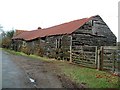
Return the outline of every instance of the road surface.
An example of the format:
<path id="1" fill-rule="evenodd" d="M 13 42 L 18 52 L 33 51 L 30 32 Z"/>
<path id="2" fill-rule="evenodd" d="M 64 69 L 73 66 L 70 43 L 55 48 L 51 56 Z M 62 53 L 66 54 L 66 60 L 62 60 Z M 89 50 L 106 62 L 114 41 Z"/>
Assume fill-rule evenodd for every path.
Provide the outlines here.
<path id="1" fill-rule="evenodd" d="M 75 82 L 72 81 L 61 72 L 61 70 L 58 66 L 58 62 L 46 61 L 29 57 L 28 56 L 16 55 L 11 54 L 5 51 L 3 51 L 2 54 L 2 88 L 80 88 L 82 87 L 83 89 L 83 86 L 75 83 Z M 0 51 L 1 53 L 1 49 Z"/>
<path id="2" fill-rule="evenodd" d="M 0 54 L 2 52 L 2 84 L 2 88 L 30 88 L 31 86 L 29 82 L 29 80 L 26 76 L 23 70 L 20 69 L 12 60 L 10 54 L 4 51 L 0 50 Z"/>
<path id="3" fill-rule="evenodd" d="M 35 59 L 24 56 L 18 55 L 13 55 L 5 51 L 3 51 L 2 54 L 2 88 L 63 88 L 62 84 L 58 77 L 57 76 L 54 72 L 53 70 L 54 70 L 54 67 L 52 68 L 52 64 L 51 66 L 49 63 L 41 61 L 42 60 L 35 60 Z M 52 69 L 53 69 L 52 71 L 51 69 Z M 31 80 L 32 79 L 34 80 Z"/>

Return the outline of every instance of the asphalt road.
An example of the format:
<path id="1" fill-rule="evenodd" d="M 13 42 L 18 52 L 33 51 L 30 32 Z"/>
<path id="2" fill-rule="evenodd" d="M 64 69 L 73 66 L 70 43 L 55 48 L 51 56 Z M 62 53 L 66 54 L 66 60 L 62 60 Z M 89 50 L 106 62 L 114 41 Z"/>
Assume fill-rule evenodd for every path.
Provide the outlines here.
<path id="1" fill-rule="evenodd" d="M 4 51 L 0 50 L 0 54 L 2 51 L 2 88 L 30 88 L 31 86 L 29 82 L 29 80 L 23 70 L 17 66 L 17 64 L 12 61 L 12 57 L 9 55 L 10 54 Z"/>
<path id="2" fill-rule="evenodd" d="M 4 90 L 4 88 L 57 88 L 83 88 L 83 85 L 76 84 L 76 83 L 71 80 L 66 76 L 62 73 L 58 65 L 59 65 L 58 62 L 50 62 L 38 59 L 32 58 L 27 56 L 17 55 L 11 54 L 5 51 L 1 51 L 1 48 L 0 51 L 0 55 L 2 55 L 2 59 L 0 59 L 0 60 L 2 64 L 2 86 L 3 90 Z M 9 89 L 11 90 L 13 89 Z"/>

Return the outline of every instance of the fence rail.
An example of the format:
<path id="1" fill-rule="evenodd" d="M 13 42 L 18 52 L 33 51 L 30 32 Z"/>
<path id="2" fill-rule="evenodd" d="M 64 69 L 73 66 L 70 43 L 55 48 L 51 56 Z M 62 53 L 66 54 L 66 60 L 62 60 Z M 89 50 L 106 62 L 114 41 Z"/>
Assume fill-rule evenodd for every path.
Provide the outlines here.
<path id="1" fill-rule="evenodd" d="M 72 59 L 72 63 L 73 62 L 86 67 L 96 68 L 100 70 L 107 70 L 115 72 L 118 72 L 120 69 L 119 64 L 120 66 L 120 49 L 119 51 L 117 46 L 103 46 L 98 49 L 98 47 L 96 46 L 72 46 L 72 48 L 71 55 L 70 55 Z"/>
<path id="2" fill-rule="evenodd" d="M 96 55 L 97 57 L 96 53 L 97 55 L 96 51 L 97 49 L 96 48 L 98 47 L 94 46 L 77 46 L 73 48 L 72 49 L 72 56 L 71 54 L 73 62 L 83 66 L 94 68 L 96 68 L 96 64 L 97 65 L 96 63 L 96 58 L 97 60 Z"/>
<path id="3" fill-rule="evenodd" d="M 116 46 L 104 46 L 103 49 L 103 69 L 106 69 L 114 72 L 118 72 L 119 70 L 118 64 L 120 64 L 119 62 L 120 62 L 119 60 L 118 62 L 119 58 L 118 56 L 120 52 L 118 52 L 118 47 Z"/>

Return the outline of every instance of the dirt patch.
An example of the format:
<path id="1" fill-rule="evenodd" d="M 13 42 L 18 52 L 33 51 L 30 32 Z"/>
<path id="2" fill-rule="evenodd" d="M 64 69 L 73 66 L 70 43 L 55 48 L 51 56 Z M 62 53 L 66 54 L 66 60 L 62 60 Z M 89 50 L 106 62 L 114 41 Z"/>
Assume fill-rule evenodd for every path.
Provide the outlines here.
<path id="1" fill-rule="evenodd" d="M 19 65 L 20 68 L 24 70 L 24 71 L 30 78 L 34 79 L 36 84 L 37 88 L 74 88 L 74 90 L 78 90 L 78 88 L 85 88 L 85 85 L 83 84 L 80 85 L 70 80 L 70 78 L 69 78 L 63 74 L 61 72 L 60 68 L 57 67 L 56 63 L 50 62 L 39 60 L 24 56 L 15 55 L 11 55 L 11 58 L 12 56 L 14 62 Z"/>
<path id="2" fill-rule="evenodd" d="M 59 79 L 62 83 L 62 86 L 65 88 L 74 88 L 74 90 L 79 90 L 79 88 L 85 88 L 87 87 L 83 84 L 79 84 L 70 80 L 71 79 L 65 76 L 66 75 L 60 74 L 62 75 L 57 75 Z"/>

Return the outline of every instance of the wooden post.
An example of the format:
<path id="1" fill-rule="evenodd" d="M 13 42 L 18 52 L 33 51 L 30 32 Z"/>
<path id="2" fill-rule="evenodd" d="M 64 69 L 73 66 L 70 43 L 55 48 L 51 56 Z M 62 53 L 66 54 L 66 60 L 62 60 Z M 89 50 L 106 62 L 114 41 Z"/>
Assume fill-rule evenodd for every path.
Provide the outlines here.
<path id="1" fill-rule="evenodd" d="M 97 68 L 98 70 L 102 70 L 103 68 L 103 53 L 104 55 L 103 47 L 101 46 L 99 51 L 98 49 L 98 61 Z"/>
<path id="2" fill-rule="evenodd" d="M 98 58 L 96 57 L 98 57 L 97 46 L 95 48 L 95 63 L 97 68 L 97 62 Z"/>
<path id="3" fill-rule="evenodd" d="M 102 45 L 101 50 L 101 60 L 100 65 L 100 69 L 103 70 L 103 65 L 104 53 L 104 49 Z"/>
<path id="4" fill-rule="evenodd" d="M 33 45 L 32 50 L 32 54 L 35 54 L 35 44 L 33 40 L 32 42 L 32 47 Z"/>
<path id="5" fill-rule="evenodd" d="M 97 69 L 100 70 L 100 50 L 98 50 L 98 60 L 97 65 Z"/>
<path id="6" fill-rule="evenodd" d="M 58 42 L 57 38 L 55 42 L 56 44 L 56 50 L 58 45 L 58 44 L 57 40 Z"/>
<path id="7" fill-rule="evenodd" d="M 115 71 L 115 58 L 116 60 L 115 54 L 116 54 L 114 50 L 113 57 L 113 74 Z"/>
<path id="8" fill-rule="evenodd" d="M 70 35 L 70 63 L 72 63 L 72 35 Z"/>

